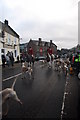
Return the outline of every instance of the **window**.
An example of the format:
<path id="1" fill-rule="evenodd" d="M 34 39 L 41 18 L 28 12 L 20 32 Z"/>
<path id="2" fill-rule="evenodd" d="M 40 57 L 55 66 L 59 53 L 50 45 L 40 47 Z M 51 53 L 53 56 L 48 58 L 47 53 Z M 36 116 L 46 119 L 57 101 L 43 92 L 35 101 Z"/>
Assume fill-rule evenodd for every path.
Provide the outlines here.
<path id="1" fill-rule="evenodd" d="M 16 44 L 16 37 L 14 40 L 14 44 Z"/>
<path id="2" fill-rule="evenodd" d="M 16 58 L 17 56 L 17 50 L 14 50 L 14 54 Z"/>
<path id="3" fill-rule="evenodd" d="M 12 44 L 13 46 L 13 42 L 12 40 Z"/>
<path id="4" fill-rule="evenodd" d="M 11 39 L 9 33 L 8 36 L 8 44 L 11 45 Z"/>
<path id="5" fill-rule="evenodd" d="M 8 38 L 8 39 L 8 43 L 10 46 L 11 42 L 10 38 Z"/>
<path id="6" fill-rule="evenodd" d="M 5 49 L 1 49 L 1 53 L 5 55 Z"/>
<path id="7" fill-rule="evenodd" d="M 4 53 L 5 52 L 4 49 L 1 49 L 1 53 Z"/>

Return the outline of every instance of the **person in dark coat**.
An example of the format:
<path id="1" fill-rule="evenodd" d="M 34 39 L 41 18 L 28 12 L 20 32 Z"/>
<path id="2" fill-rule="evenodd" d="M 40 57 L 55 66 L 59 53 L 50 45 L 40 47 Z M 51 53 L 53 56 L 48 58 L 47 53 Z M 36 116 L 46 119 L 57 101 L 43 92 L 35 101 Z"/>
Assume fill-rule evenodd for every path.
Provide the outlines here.
<path id="1" fill-rule="evenodd" d="M 13 65 L 14 67 L 14 61 L 13 52 L 10 57 L 12 67 Z"/>
<path id="2" fill-rule="evenodd" d="M 2 66 L 5 67 L 5 65 L 6 59 L 4 53 L 2 56 Z"/>
<path id="3" fill-rule="evenodd" d="M 29 47 L 28 56 L 29 54 L 29 63 L 30 67 L 32 62 L 34 65 L 33 57 L 33 48 L 31 47 Z"/>
<path id="4" fill-rule="evenodd" d="M 19 54 L 17 57 L 17 61 L 19 64 Z"/>

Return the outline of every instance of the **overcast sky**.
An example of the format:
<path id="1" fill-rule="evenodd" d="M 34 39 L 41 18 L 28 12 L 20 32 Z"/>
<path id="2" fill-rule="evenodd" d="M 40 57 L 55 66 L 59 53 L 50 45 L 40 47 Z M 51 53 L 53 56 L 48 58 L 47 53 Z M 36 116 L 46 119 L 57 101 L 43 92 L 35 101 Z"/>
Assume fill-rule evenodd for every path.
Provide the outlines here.
<path id="1" fill-rule="evenodd" d="M 6 18 L 9 22 L 9 24 L 20 36 L 22 38 L 21 43 L 23 43 L 27 42 L 31 39 L 35 39 L 42 38 L 42 40 L 46 41 L 53 40 L 53 44 L 54 42 L 58 47 L 59 48 L 70 48 L 77 45 L 78 41 L 78 1 L 80 0 L 0 0 L 0 21 L 4 22 L 4 21 Z"/>

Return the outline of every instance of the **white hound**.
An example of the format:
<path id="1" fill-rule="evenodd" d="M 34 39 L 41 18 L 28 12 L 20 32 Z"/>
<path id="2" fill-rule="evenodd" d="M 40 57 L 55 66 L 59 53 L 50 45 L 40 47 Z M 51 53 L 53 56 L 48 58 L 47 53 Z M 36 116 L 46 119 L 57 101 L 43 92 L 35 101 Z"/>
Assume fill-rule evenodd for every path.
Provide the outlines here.
<path id="1" fill-rule="evenodd" d="M 6 109 L 5 107 L 6 111 L 5 112 L 3 111 L 4 112 L 3 115 L 7 115 L 8 111 L 9 104 L 8 101 L 10 97 L 11 99 L 15 100 L 21 104 L 22 104 L 21 100 L 19 99 L 17 95 L 15 89 L 14 91 L 14 86 L 16 82 L 17 78 L 18 77 L 16 77 L 11 87 L 12 88 L 7 88 L 1 91 L 0 90 L 0 94 L 2 97 L 2 105 L 6 105 Z"/>

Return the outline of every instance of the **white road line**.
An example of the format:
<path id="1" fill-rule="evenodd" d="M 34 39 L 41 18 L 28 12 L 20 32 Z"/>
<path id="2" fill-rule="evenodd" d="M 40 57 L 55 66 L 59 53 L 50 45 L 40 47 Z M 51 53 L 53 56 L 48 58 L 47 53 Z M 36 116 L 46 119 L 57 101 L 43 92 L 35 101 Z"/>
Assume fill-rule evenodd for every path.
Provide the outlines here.
<path id="1" fill-rule="evenodd" d="M 62 105 L 61 114 L 61 120 L 63 119 L 63 114 L 65 114 L 64 111 L 65 103 L 66 95 L 68 95 L 68 92 L 66 92 L 67 84 L 68 86 L 68 82 L 67 79 L 68 81 L 67 77 L 66 80 L 64 92 Z"/>
<path id="2" fill-rule="evenodd" d="M 21 75 L 23 73 L 19 73 L 19 74 L 12 76 L 8 78 L 1 80 L 4 82 L 8 80 Z M 27 70 L 26 73 L 28 72 Z"/>
<path id="3" fill-rule="evenodd" d="M 19 74 L 12 76 L 8 78 L 1 80 L 4 82 L 8 80 L 18 76 L 22 74 L 23 73 L 19 73 Z M 44 66 L 45 65 L 41 65 L 36 68 L 40 68 Z"/>
<path id="4" fill-rule="evenodd" d="M 19 73 L 19 74 L 11 76 L 11 77 L 1 80 L 4 82 L 9 80 L 22 74 L 23 73 Z M 37 67 L 39 67 L 39 68 L 43 66 L 43 65 Z M 27 71 L 26 70 L 26 72 L 27 72 Z"/>
<path id="5" fill-rule="evenodd" d="M 23 73 L 20 73 L 18 74 L 5 79 L 3 79 L 3 82 L 13 78 L 18 76 L 22 74 Z"/>
<path id="6" fill-rule="evenodd" d="M 62 120 L 64 112 L 65 100 L 65 95 L 66 95 L 64 91 L 64 93 L 63 100 L 61 112 L 61 120 Z"/>

